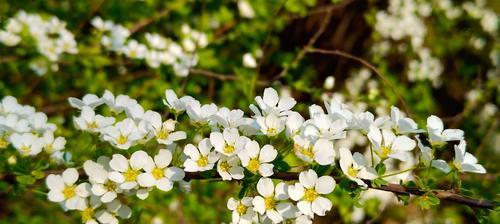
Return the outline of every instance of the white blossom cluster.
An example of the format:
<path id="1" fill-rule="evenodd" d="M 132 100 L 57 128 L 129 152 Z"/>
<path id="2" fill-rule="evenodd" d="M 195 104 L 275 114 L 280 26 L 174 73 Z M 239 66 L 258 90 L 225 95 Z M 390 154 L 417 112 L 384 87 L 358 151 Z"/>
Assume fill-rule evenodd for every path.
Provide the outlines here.
<path id="1" fill-rule="evenodd" d="M 176 42 L 157 33 L 145 33 L 146 42 L 142 43 L 135 39 L 130 38 L 130 30 L 121 25 L 108 20 L 104 20 L 98 16 L 92 19 L 91 23 L 101 35 L 101 44 L 109 50 L 117 52 L 126 56 L 132 59 L 145 60 L 148 66 L 153 68 L 157 68 L 161 65 L 171 65 L 176 75 L 182 77 L 187 76 L 190 68 L 196 65 L 198 60 L 196 50 L 206 47 L 208 43 L 207 35 L 199 31 L 193 29 L 186 24 L 181 27 L 182 36 L 179 43 Z"/>
<path id="2" fill-rule="evenodd" d="M 32 106 L 22 105 L 17 102 L 17 99 L 11 96 L 5 96 L 0 103 L 0 149 L 7 148 L 10 144 L 18 151 L 21 156 L 35 156 L 44 151 L 53 159 L 57 162 L 61 162 L 68 161 L 71 154 L 63 152 L 66 142 L 64 137 L 58 137 L 54 136 L 54 132 L 56 129 L 56 125 L 48 122 L 47 115 L 41 112 L 36 112 Z"/>
<path id="3" fill-rule="evenodd" d="M 66 27 L 66 23 L 53 16 L 46 17 L 36 14 L 27 13 L 24 11 L 20 11 L 13 17 L 8 19 L 6 25 L 5 30 L 0 30 L 0 43 L 10 47 L 13 47 L 22 44 L 29 46 L 34 45 L 39 53 L 45 57 L 48 61 L 42 60 L 34 60 L 30 66 L 38 75 L 42 75 L 46 73 L 49 66 L 47 64 L 52 63 L 51 70 L 57 70 L 57 64 L 55 64 L 63 54 L 77 54 L 78 52 L 77 44 L 73 35 Z"/>
<path id="4" fill-rule="evenodd" d="M 250 109 L 255 114 L 251 117 L 245 117 L 244 112 L 238 109 L 218 108 L 214 103 L 202 104 L 191 96 L 177 97 L 173 90 L 166 90 L 164 103 L 175 116 L 175 120 L 170 119 L 164 120 L 159 113 L 143 109 L 137 101 L 125 95 L 115 96 L 107 90 L 101 97 L 91 94 L 85 95 L 82 99 L 70 98 L 69 102 L 72 106 L 81 110 L 80 116 L 74 118 L 75 126 L 79 129 L 98 134 L 100 139 L 121 150 L 128 150 L 137 145 L 144 145 L 151 140 L 157 142 L 161 149 L 154 149 L 154 153 L 147 150 L 137 150 L 128 158 L 118 152 L 110 157 L 102 156 L 95 161 L 87 160 L 82 167 L 89 180 L 78 183 L 78 170 L 69 168 L 60 175 L 49 175 L 46 180 L 49 191 L 49 200 L 60 203 L 66 209 L 81 210 L 83 221 L 87 223 L 117 223 L 119 218 L 127 218 L 131 216 L 130 208 L 121 203 L 123 197 L 134 195 L 144 200 L 154 188 L 164 191 L 170 191 L 176 182 L 183 188 L 189 189 L 189 184 L 183 179 L 193 172 L 216 171 L 223 181 L 239 180 L 257 175 L 256 192 L 248 192 L 240 199 L 230 198 L 226 205 L 232 212 L 232 223 L 250 223 L 254 222 L 279 223 L 289 220 L 299 223 L 311 223 L 315 215 L 323 216 L 334 206 L 328 196 L 335 188 L 336 182 L 330 175 L 320 176 L 314 169 L 302 168 L 296 182 L 273 181 L 276 168 L 275 163 L 280 153 L 291 152 L 309 168 L 316 164 L 328 166 L 338 164 L 344 176 L 365 189 L 366 181 L 381 178 L 374 169 L 378 163 L 417 160 L 426 166 L 434 167 L 446 173 L 452 171 L 482 173 L 486 172 L 473 155 L 467 152 L 463 131 L 458 129 L 445 129 L 441 119 L 433 115 L 428 118 L 426 130 L 419 128 L 416 123 L 397 108 L 392 106 L 390 116 L 376 116 L 368 111 L 354 112 L 334 98 L 325 102 L 325 109 L 317 105 L 310 105 L 309 110 L 310 118 L 306 119 L 292 109 L 297 102 L 292 97 L 279 95 L 273 88 L 266 88 L 263 95 L 255 97 L 256 105 L 250 105 Z M 369 141 L 371 154 L 364 155 L 344 147 L 335 147 L 336 143 L 347 136 L 347 132 L 357 132 Z M 175 131 L 176 121 L 184 112 L 202 139 L 197 142 L 187 143 L 181 148 L 179 140 L 188 139 L 184 131 Z M 454 146 L 455 156 L 451 163 L 434 157 L 434 152 L 449 142 L 459 142 Z M 108 117 L 96 113 L 101 105 L 106 105 L 113 115 Z M 289 149 L 272 142 L 278 138 L 293 143 Z M 209 127 L 210 134 L 203 133 L 204 127 Z M 262 138 L 267 139 L 267 144 L 262 144 Z"/>

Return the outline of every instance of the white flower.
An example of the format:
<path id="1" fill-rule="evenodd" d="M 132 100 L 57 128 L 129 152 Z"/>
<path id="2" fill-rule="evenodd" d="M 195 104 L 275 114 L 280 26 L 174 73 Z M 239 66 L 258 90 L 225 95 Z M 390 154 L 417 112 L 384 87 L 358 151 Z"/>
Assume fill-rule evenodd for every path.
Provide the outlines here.
<path id="1" fill-rule="evenodd" d="M 125 54 L 128 57 L 134 59 L 142 59 L 144 58 L 147 51 L 147 47 L 143 44 L 138 43 L 136 40 L 130 40 L 123 48 L 122 46 L 121 52 Z"/>
<path id="2" fill-rule="evenodd" d="M 143 151 L 141 150 L 133 153 L 129 160 L 120 154 L 114 154 L 111 159 L 109 163 L 110 168 L 114 171 L 109 173 L 109 179 L 119 184 L 119 187 L 125 190 L 133 189 L 138 187 L 137 178 L 141 173 L 140 170 L 149 165 L 154 164 L 154 160 Z"/>
<path id="3" fill-rule="evenodd" d="M 298 134 L 304 122 L 304 119 L 299 113 L 295 112 L 291 112 L 288 116 L 286 120 L 285 126 L 286 128 L 286 133 L 287 137 L 292 137 Z"/>
<path id="4" fill-rule="evenodd" d="M 376 126 L 372 126 L 368 134 L 368 137 L 372 145 L 374 151 L 381 159 L 392 158 L 400 160 L 405 161 L 409 160 L 408 152 L 415 148 L 416 144 L 415 141 L 404 135 L 400 136 L 396 136 L 393 132 L 385 129 L 381 131 Z"/>
<path id="5" fill-rule="evenodd" d="M 232 223 L 235 224 L 249 224 L 253 223 L 252 221 L 255 215 L 252 204 L 252 198 L 250 197 L 244 197 L 240 200 L 237 200 L 232 197 L 227 201 L 227 208 L 232 211 Z"/>
<path id="6" fill-rule="evenodd" d="M 115 96 L 110 91 L 106 90 L 105 91 L 101 99 L 102 99 L 103 103 L 104 103 L 109 107 L 112 112 L 119 113 L 125 110 L 130 103 L 130 101 L 133 101 L 129 96 L 125 95 L 118 95 L 115 99 Z"/>
<path id="7" fill-rule="evenodd" d="M 459 144 L 454 146 L 455 154 L 455 156 L 453 162 L 453 166 L 460 172 L 465 172 L 478 173 L 482 174 L 486 172 L 485 168 L 481 165 L 476 162 L 478 162 L 476 158 L 471 154 L 467 152 L 466 151 L 466 142 L 462 139 Z"/>
<path id="8" fill-rule="evenodd" d="M 186 110 L 186 106 L 189 102 L 193 101 L 197 101 L 195 99 L 190 96 L 184 96 L 179 99 L 173 90 L 169 89 L 168 88 L 165 92 L 166 99 L 163 100 L 163 103 L 177 114 L 178 114 Z"/>
<path id="9" fill-rule="evenodd" d="M 109 126 L 103 129 L 102 132 L 103 136 L 101 137 L 106 141 L 110 142 L 114 146 L 120 149 L 127 149 L 134 145 L 138 140 L 142 139 L 144 135 L 138 129 L 138 128 L 132 119 L 127 118 L 117 123 L 113 126 Z"/>
<path id="10" fill-rule="evenodd" d="M 257 62 L 255 58 L 253 57 L 251 53 L 245 53 L 243 56 L 242 60 L 243 62 L 243 66 L 249 68 L 253 68 L 257 67 Z"/>
<path id="11" fill-rule="evenodd" d="M 294 142 L 294 151 L 297 156 L 301 159 L 311 164 L 314 161 L 321 165 L 329 165 L 334 163 L 335 153 L 332 142 L 326 139 L 318 139 L 314 144 L 306 138 L 298 135 L 293 138 Z"/>
<path id="12" fill-rule="evenodd" d="M 239 109 L 229 110 L 229 109 L 225 107 L 221 107 L 218 111 L 212 118 L 216 123 L 220 125 L 224 128 L 238 128 L 243 125 L 247 125 L 251 123 L 253 120 L 244 116 L 244 112 L 243 111 Z"/>
<path id="13" fill-rule="evenodd" d="M 185 146 L 184 150 L 184 154 L 186 154 L 189 158 L 185 160 L 184 165 L 185 169 L 184 170 L 189 172 L 204 171 L 212 169 L 214 165 L 217 161 L 219 157 L 216 152 L 211 150 L 212 146 L 209 139 L 205 138 L 198 143 L 198 149 L 193 144 L 189 144 Z"/>
<path id="14" fill-rule="evenodd" d="M 333 76 L 329 76 L 325 79 L 323 87 L 327 90 L 329 90 L 333 89 L 335 82 L 335 78 Z"/>
<path id="15" fill-rule="evenodd" d="M 227 156 L 232 156 L 237 154 L 244 149 L 245 145 L 249 140 L 246 136 L 240 136 L 237 129 L 233 128 L 225 128 L 223 133 L 217 132 L 212 132 L 210 135 L 210 142 L 214 147 L 216 151 L 223 154 Z"/>
<path id="16" fill-rule="evenodd" d="M 264 177 L 268 177 L 272 175 L 274 166 L 271 162 L 277 157 L 277 152 L 272 145 L 267 144 L 260 148 L 258 142 L 253 140 L 246 143 L 245 148 L 238 156 L 240 157 L 243 166 L 253 173 L 258 173 Z"/>
<path id="17" fill-rule="evenodd" d="M 432 115 L 427 118 L 427 126 L 429 137 L 429 141 L 430 141 L 432 145 L 439 145 L 443 144 L 448 141 L 456 141 L 463 140 L 464 136 L 464 132 L 462 130 L 458 129 L 444 129 L 444 126 L 442 121 L 439 117 Z"/>
<path id="18" fill-rule="evenodd" d="M 77 98 L 73 97 L 69 97 L 68 100 L 71 106 L 78 109 L 82 109 L 82 107 L 87 106 L 93 109 L 102 104 L 103 102 L 101 99 L 94 94 L 86 94 L 81 100 Z"/>
<path id="19" fill-rule="evenodd" d="M 331 210 L 332 204 L 330 200 L 320 195 L 326 195 L 331 193 L 334 189 L 336 185 L 335 181 L 332 177 L 328 176 L 323 176 L 318 178 L 317 173 L 313 170 L 310 170 L 299 173 L 299 183 L 296 183 L 288 188 L 288 193 L 293 201 L 298 201 L 297 206 L 300 211 L 304 214 L 312 217 L 315 214 L 320 216 L 324 216 L 326 212 Z"/>
<path id="20" fill-rule="evenodd" d="M 244 175 L 244 171 L 243 167 L 240 166 L 240 159 L 236 156 L 226 157 L 228 156 L 221 156 L 217 164 L 217 171 L 224 181 L 225 180 L 229 180 L 236 179 L 238 180 L 243 179 Z"/>
<path id="21" fill-rule="evenodd" d="M 263 97 L 259 96 L 255 97 L 255 100 L 261 111 L 253 104 L 250 105 L 250 109 L 254 112 L 256 116 L 266 116 L 270 114 L 274 114 L 274 115 L 279 117 L 288 115 L 291 109 L 296 103 L 295 99 L 291 97 L 286 97 L 286 96 L 279 98 L 277 91 L 269 87 L 264 90 Z"/>
<path id="22" fill-rule="evenodd" d="M 41 152 L 42 148 L 44 145 L 44 141 L 36 136 L 30 133 L 25 133 L 21 134 L 15 133 L 10 136 L 10 141 L 13 146 L 18 150 L 21 155 L 26 156 L 32 156 L 36 155 Z"/>
<path id="23" fill-rule="evenodd" d="M 43 146 L 45 151 L 50 154 L 51 154 L 54 152 L 59 151 L 63 149 L 66 143 L 66 139 L 64 137 L 60 137 L 54 138 L 53 132 L 49 131 L 46 131 L 42 137 L 44 144 Z"/>
<path id="24" fill-rule="evenodd" d="M 98 224 L 97 220 L 95 219 L 96 209 L 100 207 L 102 204 L 98 197 L 94 196 L 90 196 L 87 201 L 85 206 L 77 209 L 81 211 L 80 212 L 82 223 L 89 224 Z"/>
<path id="25" fill-rule="evenodd" d="M 0 29 L 0 42 L 10 47 L 15 46 L 22 40 L 21 37 L 13 33 L 5 31 L 1 31 Z"/>
<path id="26" fill-rule="evenodd" d="M 87 131 L 92 132 L 99 132 L 106 128 L 107 127 L 114 124 L 116 118 L 112 117 L 105 117 L 101 115 L 96 115 L 94 110 L 91 108 L 87 106 L 83 106 L 81 109 L 81 113 L 79 117 L 74 117 L 74 123 L 76 128 L 78 129 Z"/>
<path id="27" fill-rule="evenodd" d="M 426 146 L 424 146 L 420 140 L 419 136 L 417 135 L 416 137 L 417 141 L 417 145 L 421 152 L 420 160 L 425 166 L 429 166 L 430 165 L 440 170 L 445 173 L 449 173 L 450 169 L 446 161 L 440 159 L 438 160 L 434 160 L 434 155 L 433 151 L 430 147 Z"/>
<path id="28" fill-rule="evenodd" d="M 107 224 L 118 224 L 119 220 L 116 218 L 117 216 L 123 219 L 127 219 L 131 217 L 131 211 L 130 207 L 127 206 L 122 204 L 117 198 L 110 203 L 106 204 L 106 210 L 101 210 L 97 212 L 96 212 L 95 216 L 100 223 Z"/>
<path id="29" fill-rule="evenodd" d="M 204 125 L 208 124 L 209 120 L 213 115 L 217 113 L 218 109 L 216 105 L 212 103 L 213 104 L 208 104 L 202 105 L 197 101 L 191 101 L 187 104 L 186 109 L 186 111 L 189 117 L 194 124 L 199 125 Z"/>
<path id="30" fill-rule="evenodd" d="M 47 123 L 48 118 L 47 115 L 41 112 L 36 112 L 36 113 L 29 114 L 27 119 L 32 130 L 32 132 L 43 133 L 46 131 L 54 131 L 57 127 L 53 124 Z"/>
<path id="31" fill-rule="evenodd" d="M 128 117 L 133 119 L 133 120 L 138 122 L 143 119 L 144 115 L 145 112 L 143 107 L 139 104 L 138 103 L 135 99 L 131 99 L 125 108 L 125 112 L 127 116 Z"/>
<path id="32" fill-rule="evenodd" d="M 183 170 L 179 168 L 175 167 L 168 167 L 172 160 L 172 153 L 168 150 L 164 149 L 160 149 L 158 153 L 154 158 L 154 164 L 146 164 L 143 168 L 145 172 L 139 175 L 137 178 L 139 184 L 144 187 L 151 187 L 155 186 L 159 189 L 163 191 L 169 191 L 172 189 L 174 181 L 179 181 L 183 179 L 185 174 Z"/>
<path id="33" fill-rule="evenodd" d="M 355 181 L 358 185 L 363 186 L 367 186 L 362 179 L 366 179 L 371 180 L 375 179 L 377 176 L 376 172 L 373 168 L 368 166 L 367 162 L 364 156 L 358 152 L 356 152 L 352 155 L 350 150 L 346 148 L 339 148 L 340 158 L 340 166 L 343 172 L 350 180 Z"/>
<path id="34" fill-rule="evenodd" d="M 344 131 L 347 126 L 346 121 L 342 119 L 332 120 L 331 116 L 321 113 L 316 113 L 311 120 L 306 121 L 303 126 L 303 136 L 313 139 L 317 139 L 322 138 L 326 139 L 331 140 L 341 139 L 346 137 L 346 132 Z"/>
<path id="35" fill-rule="evenodd" d="M 178 141 L 186 138 L 186 133 L 183 131 L 175 131 L 176 120 L 169 119 L 162 123 L 161 115 L 159 113 L 151 111 L 147 111 L 144 116 L 145 120 L 149 123 L 149 128 L 156 138 L 158 143 L 168 145 L 172 144 L 176 141 Z"/>
<path id="36" fill-rule="evenodd" d="M 83 165 L 84 170 L 88 177 L 89 177 L 89 181 L 92 186 L 91 189 L 92 193 L 96 196 L 104 203 L 108 203 L 112 201 L 116 198 L 118 193 L 122 193 L 122 189 L 117 185 L 119 184 L 110 179 L 109 173 L 113 171 L 109 165 L 110 159 L 104 156 L 98 157 L 97 163 L 90 160 L 87 160 Z"/>
<path id="37" fill-rule="evenodd" d="M 288 199 L 289 197 L 287 193 L 288 187 L 285 183 L 281 182 L 276 185 L 275 187 L 271 179 L 267 178 L 261 178 L 257 184 L 257 190 L 260 195 L 254 197 L 252 202 L 254 207 L 254 211 L 255 211 L 262 215 L 266 215 L 274 223 L 278 223 L 282 222 L 286 218 L 290 218 L 296 215 L 296 208 L 292 203 L 288 202 L 281 202 L 284 200 Z"/>
<path id="38" fill-rule="evenodd" d="M 22 118 L 16 114 L 9 114 L 6 116 L 0 116 L 0 128 L 1 128 L 9 132 L 17 132 L 19 133 L 30 132 L 30 129 L 28 120 Z"/>
<path id="39" fill-rule="evenodd" d="M 77 185 L 75 185 L 78 179 L 78 171 L 74 168 L 68 168 L 60 175 L 49 174 L 46 179 L 46 184 L 49 189 L 48 198 L 51 201 L 56 202 L 60 202 L 62 206 L 66 208 L 71 210 L 76 209 L 82 209 L 86 207 L 86 202 L 85 198 L 89 196 L 89 189 L 90 187 L 88 183 L 84 183 Z"/>
<path id="40" fill-rule="evenodd" d="M 237 2 L 239 12 L 242 17 L 247 18 L 253 18 L 255 17 L 255 13 L 251 5 L 248 1 L 244 0 L 238 0 L 238 4 Z"/>
<path id="41" fill-rule="evenodd" d="M 15 97 L 9 96 L 5 96 L 0 103 L 0 115 L 6 115 L 11 113 L 15 113 L 20 110 L 21 110 L 22 106 L 18 104 L 17 100 Z"/>
<path id="42" fill-rule="evenodd" d="M 419 133 L 424 132 L 423 130 L 419 129 L 418 128 L 417 124 L 411 118 L 405 117 L 404 116 L 404 115 L 397 107 L 391 106 L 391 117 L 392 127 L 395 132 L 401 134 L 415 133 Z"/>
<path id="43" fill-rule="evenodd" d="M 282 132 L 285 128 L 285 121 L 274 114 L 268 114 L 266 117 L 258 116 L 255 119 L 260 128 L 260 130 L 263 134 L 269 136 L 267 137 L 272 137 L 277 135 Z"/>

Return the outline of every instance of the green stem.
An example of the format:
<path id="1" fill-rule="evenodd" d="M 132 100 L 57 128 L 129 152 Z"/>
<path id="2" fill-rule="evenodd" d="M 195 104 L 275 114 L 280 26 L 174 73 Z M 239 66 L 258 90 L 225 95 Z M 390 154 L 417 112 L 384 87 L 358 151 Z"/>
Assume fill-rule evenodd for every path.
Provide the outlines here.
<path id="1" fill-rule="evenodd" d="M 417 168 L 418 167 L 414 166 L 413 167 L 400 171 L 399 171 L 395 173 L 384 175 L 381 176 L 381 178 L 389 177 L 392 176 L 407 172 L 411 171 Z"/>

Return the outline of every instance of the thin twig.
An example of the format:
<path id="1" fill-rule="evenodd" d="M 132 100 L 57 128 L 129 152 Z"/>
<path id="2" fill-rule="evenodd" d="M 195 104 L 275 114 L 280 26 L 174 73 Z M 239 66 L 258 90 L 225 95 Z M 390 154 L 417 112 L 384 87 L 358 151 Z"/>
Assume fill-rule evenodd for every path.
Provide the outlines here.
<path id="1" fill-rule="evenodd" d="M 217 79 L 223 81 L 241 81 L 241 77 L 240 79 L 238 76 L 231 74 L 226 74 L 218 73 L 206 70 L 201 69 L 191 68 L 190 71 L 191 74 L 200 75 L 211 78 Z M 257 83 L 255 84 L 262 86 L 269 86 L 269 84 L 267 81 L 259 80 L 255 82 Z"/>
<path id="2" fill-rule="evenodd" d="M 131 34 L 132 34 L 138 31 L 146 26 L 163 17 L 169 14 L 169 9 L 165 9 L 155 14 L 151 17 L 145 19 L 138 22 L 129 29 L 130 33 Z"/>
<path id="3" fill-rule="evenodd" d="M 81 30 L 87 22 L 88 21 L 97 13 L 102 6 L 104 2 L 104 0 L 99 0 L 92 8 L 84 19 L 79 22 L 74 33 L 75 33 L 75 35 L 81 31 Z"/>
<path id="4" fill-rule="evenodd" d="M 350 59 L 358 62 L 369 68 L 371 70 L 380 78 L 385 85 L 392 89 L 392 90 L 396 95 L 403 106 L 405 111 L 408 115 L 411 115 L 411 110 L 410 112 L 409 108 L 403 98 L 391 83 L 386 79 L 384 75 L 379 72 L 374 66 L 365 60 L 361 58 L 339 50 L 317 49 L 319 48 L 310 48 L 306 51 L 310 53 L 315 53 L 331 55 L 335 55 Z"/>
<path id="5" fill-rule="evenodd" d="M 309 49 L 313 47 L 317 40 L 324 32 L 331 19 L 333 13 L 333 8 L 331 8 L 326 11 L 326 15 L 323 19 L 318 30 L 317 30 L 308 42 L 301 50 L 296 56 L 290 65 L 286 66 L 274 79 L 274 80 L 278 80 L 284 77 L 288 74 L 288 72 L 291 67 L 295 67 L 303 58 Z"/>

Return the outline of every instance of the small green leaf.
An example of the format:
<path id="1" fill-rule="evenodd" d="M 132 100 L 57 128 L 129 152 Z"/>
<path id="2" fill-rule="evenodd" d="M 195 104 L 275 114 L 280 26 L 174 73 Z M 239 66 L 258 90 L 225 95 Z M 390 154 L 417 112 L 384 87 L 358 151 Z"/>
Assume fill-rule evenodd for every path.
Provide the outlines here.
<path id="1" fill-rule="evenodd" d="M 378 175 L 380 176 L 384 175 L 386 171 L 386 167 L 384 163 L 381 163 L 377 164 L 375 168 L 377 172 Z"/>
<path id="2" fill-rule="evenodd" d="M 378 179 L 374 179 L 372 182 L 373 186 L 378 187 L 384 186 L 388 185 L 388 182 L 380 178 L 376 178 Z"/>
<path id="3" fill-rule="evenodd" d="M 37 170 L 35 170 L 31 172 L 31 174 L 34 178 L 39 179 L 41 179 L 45 177 L 45 173 L 43 171 Z"/>
<path id="4" fill-rule="evenodd" d="M 19 184 L 29 185 L 34 184 L 36 180 L 35 178 L 30 175 L 20 175 L 22 176 L 17 176 L 16 178 L 17 182 L 21 183 Z"/>

